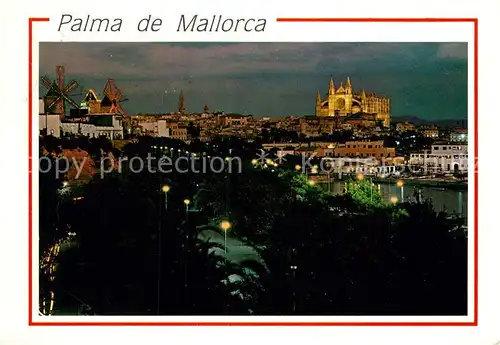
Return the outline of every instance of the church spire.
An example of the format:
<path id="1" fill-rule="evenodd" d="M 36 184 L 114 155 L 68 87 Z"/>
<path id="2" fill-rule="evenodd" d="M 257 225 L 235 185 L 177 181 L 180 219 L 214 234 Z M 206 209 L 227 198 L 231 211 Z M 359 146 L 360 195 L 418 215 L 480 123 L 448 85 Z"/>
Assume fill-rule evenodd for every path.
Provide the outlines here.
<path id="1" fill-rule="evenodd" d="M 319 89 L 317 92 L 317 97 L 316 102 L 319 106 L 321 103 L 321 97 Z"/>
<path id="2" fill-rule="evenodd" d="M 186 111 L 185 100 L 183 92 L 183 90 L 182 89 L 179 96 L 178 111 L 179 113 L 184 114 Z"/>
<path id="3" fill-rule="evenodd" d="M 203 112 L 207 114 L 209 113 L 209 108 L 207 104 L 205 104 L 204 107 Z"/>
<path id="4" fill-rule="evenodd" d="M 331 95 L 333 95 L 335 92 L 335 88 L 333 78 L 330 79 L 328 94 Z"/>
<path id="5" fill-rule="evenodd" d="M 336 91 L 339 93 L 344 93 L 345 91 L 344 86 L 343 88 L 343 83 L 341 82 L 339 89 Z"/>
<path id="6" fill-rule="evenodd" d="M 351 87 L 351 82 L 349 77 L 347 77 L 346 85 L 347 86 L 345 87 L 350 89 Z"/>

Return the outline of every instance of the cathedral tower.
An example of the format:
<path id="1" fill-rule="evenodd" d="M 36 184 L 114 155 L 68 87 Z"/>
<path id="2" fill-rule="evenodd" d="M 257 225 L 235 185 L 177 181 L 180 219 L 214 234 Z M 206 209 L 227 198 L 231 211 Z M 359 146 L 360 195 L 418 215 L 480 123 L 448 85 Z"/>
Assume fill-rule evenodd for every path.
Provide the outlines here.
<path id="1" fill-rule="evenodd" d="M 328 91 L 323 100 L 319 91 L 316 97 L 315 112 L 316 116 L 335 116 L 337 113 L 341 118 L 356 114 L 367 115 L 374 116 L 378 122 L 382 122 L 385 127 L 390 127 L 390 99 L 386 97 L 380 97 L 373 93 L 366 93 L 364 90 L 359 93 L 353 92 L 350 77 L 347 77 L 345 84 L 342 81 L 337 89 L 332 77 L 329 82 Z"/>
<path id="2" fill-rule="evenodd" d="M 186 112 L 185 100 L 184 97 L 183 90 L 181 90 L 179 97 L 178 108 L 178 112 L 181 114 L 185 114 Z"/>

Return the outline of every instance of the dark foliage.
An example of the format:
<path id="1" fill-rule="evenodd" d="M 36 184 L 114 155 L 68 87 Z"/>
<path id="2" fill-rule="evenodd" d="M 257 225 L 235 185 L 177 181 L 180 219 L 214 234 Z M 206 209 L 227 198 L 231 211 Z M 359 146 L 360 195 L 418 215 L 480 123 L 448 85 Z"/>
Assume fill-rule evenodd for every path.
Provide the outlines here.
<path id="1" fill-rule="evenodd" d="M 467 295 L 467 237 L 457 220 L 435 212 L 430 203 L 408 203 L 386 206 L 371 195 L 372 189 L 360 183 L 355 193 L 333 197 L 310 185 L 299 174 L 244 163 L 241 173 L 231 174 L 226 170 L 218 174 L 129 172 L 106 175 L 104 179 L 95 179 L 84 187 L 83 199 L 64 203 L 64 218 L 58 210 L 60 182 L 48 176 L 40 176 L 40 244 L 43 248 L 60 235 L 56 230 L 69 224 L 77 236 L 74 245 L 61 253 L 56 283 L 60 295 L 70 294 L 91 307 L 93 313 L 105 315 L 184 314 L 189 315 L 222 314 L 399 315 L 466 315 Z M 259 145 L 243 143 L 234 138 L 221 139 L 209 146 L 198 142 L 191 148 L 177 141 L 143 138 L 137 143 L 128 144 L 121 153 L 127 157 L 168 154 L 173 157 L 203 150 L 222 156 L 237 155 L 252 157 Z M 214 223 L 223 218 L 232 222 L 231 235 L 256 248 L 267 264 L 268 271 L 253 262 L 225 264 L 213 251 L 214 244 L 198 241 L 197 234 L 203 225 Z M 259 276 L 228 284 L 227 276 L 243 275 L 244 266 L 258 272 Z M 161 186 L 170 185 L 167 210 Z M 105 143 L 95 143 L 89 150 L 104 149 L 108 149 Z M 192 200 L 188 217 L 183 200 L 187 198 Z M 56 148 L 62 144 L 52 141 L 44 144 Z"/>

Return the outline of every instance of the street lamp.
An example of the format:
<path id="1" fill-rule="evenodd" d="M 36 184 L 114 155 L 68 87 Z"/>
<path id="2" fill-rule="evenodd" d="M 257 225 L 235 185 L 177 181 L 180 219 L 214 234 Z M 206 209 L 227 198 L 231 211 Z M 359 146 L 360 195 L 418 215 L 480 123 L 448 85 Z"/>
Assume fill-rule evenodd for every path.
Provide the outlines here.
<path id="1" fill-rule="evenodd" d="M 392 196 L 390 200 L 392 204 L 396 204 L 398 202 L 398 198 L 396 196 Z"/>
<path id="2" fill-rule="evenodd" d="M 183 201 L 186 206 L 186 220 L 188 217 L 189 207 L 190 201 L 189 199 L 186 199 Z"/>
<path id="3" fill-rule="evenodd" d="M 161 236 L 162 230 L 161 232 L 161 227 L 160 225 L 158 229 L 157 242 L 158 240 L 157 247 L 158 245 L 157 252 L 157 270 L 158 268 L 157 277 L 157 312 L 158 316 L 160 314 L 161 282 L 161 255 L 162 243 Z M 171 187 L 167 185 L 163 185 L 161 189 L 162 191 L 165 195 L 165 211 L 167 211 L 168 207 L 168 193 Z"/>
<path id="4" fill-rule="evenodd" d="M 301 166 L 297 164 L 296 166 L 295 164 L 295 170 L 297 171 L 301 170 Z"/>
<path id="5" fill-rule="evenodd" d="M 295 289 L 296 279 L 296 271 L 298 267 L 295 265 L 291 265 L 290 268 L 292 270 L 293 284 L 293 296 L 292 301 L 293 305 L 292 306 L 292 310 L 295 314 L 296 308 L 296 293 Z"/>
<path id="6" fill-rule="evenodd" d="M 364 175 L 362 173 L 358 173 L 356 176 L 356 178 L 358 181 L 362 181 L 364 179 Z"/>
<path id="7" fill-rule="evenodd" d="M 232 225 L 231 224 L 229 221 L 225 220 L 220 223 L 220 227 L 224 232 L 224 247 L 225 259 L 227 262 L 227 233 L 230 229 Z"/>
<path id="8" fill-rule="evenodd" d="M 403 202 L 404 198 L 404 181 L 402 180 L 398 180 L 396 184 L 397 187 L 401 189 L 401 199 Z"/>
<path id="9" fill-rule="evenodd" d="M 168 206 L 168 193 L 170 189 L 170 186 L 166 185 L 165 184 L 162 188 L 162 191 L 165 195 L 165 209 L 167 212 Z"/>

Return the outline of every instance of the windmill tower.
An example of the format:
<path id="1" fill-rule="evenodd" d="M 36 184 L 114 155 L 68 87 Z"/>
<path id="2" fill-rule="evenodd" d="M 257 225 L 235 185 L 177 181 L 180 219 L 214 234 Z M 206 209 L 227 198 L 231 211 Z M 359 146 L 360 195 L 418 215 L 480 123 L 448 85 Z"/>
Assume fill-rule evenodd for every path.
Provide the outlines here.
<path id="1" fill-rule="evenodd" d="M 44 98 L 45 111 L 54 114 L 59 114 L 63 120 L 66 112 L 65 104 L 68 103 L 74 108 L 78 110 L 80 106 L 72 100 L 69 93 L 77 88 L 78 84 L 76 80 L 72 80 L 67 84 L 65 84 L 65 66 L 56 66 L 56 75 L 57 77 L 55 81 L 51 81 L 49 77 L 45 76 L 41 76 L 41 82 L 47 92 Z"/>
<path id="2" fill-rule="evenodd" d="M 101 112 L 104 113 L 119 114 L 125 117 L 125 112 L 121 106 L 120 103 L 127 101 L 128 99 L 123 97 L 122 91 L 117 87 L 113 79 L 109 78 L 106 82 L 104 86 L 103 94 L 104 96 L 101 102 Z"/>

